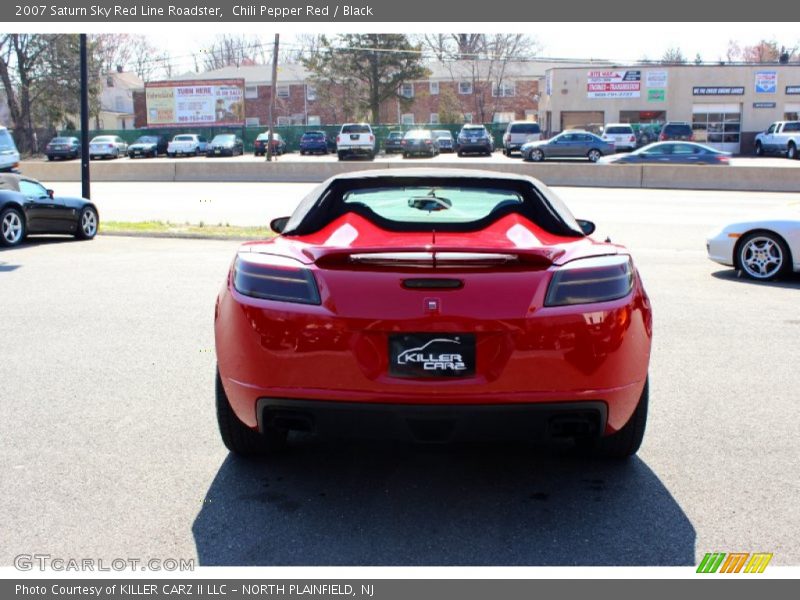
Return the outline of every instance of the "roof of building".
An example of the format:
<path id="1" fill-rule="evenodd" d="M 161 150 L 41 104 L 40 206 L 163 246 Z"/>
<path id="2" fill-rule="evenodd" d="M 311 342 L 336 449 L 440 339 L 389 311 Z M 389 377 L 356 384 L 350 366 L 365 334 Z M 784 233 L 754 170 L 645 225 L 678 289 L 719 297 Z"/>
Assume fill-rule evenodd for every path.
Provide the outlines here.
<path id="1" fill-rule="evenodd" d="M 144 81 L 135 73 L 129 72 L 110 71 L 104 74 L 104 79 L 102 82 L 105 87 L 106 83 L 107 83 L 105 79 L 112 78 L 114 81 L 114 87 L 130 89 L 141 89 L 144 85 Z"/>

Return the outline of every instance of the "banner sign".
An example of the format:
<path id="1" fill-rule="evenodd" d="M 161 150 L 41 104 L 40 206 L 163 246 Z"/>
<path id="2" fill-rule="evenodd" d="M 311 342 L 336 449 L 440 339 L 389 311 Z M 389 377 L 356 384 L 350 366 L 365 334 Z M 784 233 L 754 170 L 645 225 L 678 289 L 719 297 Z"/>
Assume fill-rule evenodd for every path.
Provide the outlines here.
<path id="1" fill-rule="evenodd" d="M 785 91 L 786 95 L 800 95 L 800 85 L 796 85 L 798 86 L 786 86 Z"/>
<path id="2" fill-rule="evenodd" d="M 777 92 L 777 71 L 758 71 L 755 75 L 755 92 L 761 94 L 773 94 Z"/>
<path id="3" fill-rule="evenodd" d="M 217 79 L 212 80 L 163 81 L 147 83 L 145 87 L 147 122 L 147 127 L 189 126 L 244 125 L 245 120 L 244 101 L 244 79 Z"/>
<path id="4" fill-rule="evenodd" d="M 721 96 L 744 95 L 744 87 L 741 86 L 735 87 L 726 86 L 728 87 L 693 87 L 693 96 Z"/>
<path id="5" fill-rule="evenodd" d="M 588 98 L 636 98 L 640 97 L 641 82 L 641 71 L 637 70 L 610 70 L 606 71 L 589 71 L 587 78 L 587 94 Z"/>
<path id="6" fill-rule="evenodd" d="M 647 98 L 648 102 L 661 102 L 665 101 L 666 97 L 666 89 L 649 89 L 647 94 Z"/>
<path id="7" fill-rule="evenodd" d="M 646 87 L 651 88 L 668 88 L 668 71 L 664 70 L 659 70 L 657 71 L 646 71 Z"/>

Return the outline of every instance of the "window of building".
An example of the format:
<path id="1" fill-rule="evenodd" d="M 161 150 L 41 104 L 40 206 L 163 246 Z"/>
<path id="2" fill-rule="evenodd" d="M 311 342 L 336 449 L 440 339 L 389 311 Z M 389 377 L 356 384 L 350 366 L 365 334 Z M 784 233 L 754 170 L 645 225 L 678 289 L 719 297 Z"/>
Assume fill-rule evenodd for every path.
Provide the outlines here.
<path id="1" fill-rule="evenodd" d="M 515 118 L 515 112 L 496 112 L 493 116 L 493 122 L 498 123 L 507 123 L 513 121 Z"/>
<path id="2" fill-rule="evenodd" d="M 473 93 L 473 85 L 471 81 L 460 81 L 458 84 L 458 93 L 462 95 L 468 95 Z"/>
<path id="3" fill-rule="evenodd" d="M 316 101 L 317 98 L 316 87 L 306 85 L 306 99 L 309 101 Z"/>
<path id="4" fill-rule="evenodd" d="M 280 127 L 283 127 L 291 125 L 291 117 L 285 116 L 278 116 L 277 119 L 276 125 Z"/>
<path id="5" fill-rule="evenodd" d="M 464 122 L 467 123 L 473 123 L 473 113 L 469 112 L 470 113 L 464 113 Z"/>
<path id="6" fill-rule="evenodd" d="M 260 126 L 260 119 L 257 117 L 249 117 L 245 119 L 245 125 L 248 127 L 256 127 Z"/>
<path id="7" fill-rule="evenodd" d="M 493 84 L 492 89 L 492 96 L 497 97 L 512 97 L 516 95 L 516 91 L 515 82 L 507 82 L 506 81 L 502 82 Z"/>
<path id="8" fill-rule="evenodd" d="M 800 116 L 800 103 L 787 103 L 784 107 L 784 120 L 799 120 Z"/>
<path id="9" fill-rule="evenodd" d="M 115 111 L 118 112 L 125 112 L 124 101 L 123 97 L 117 96 L 114 99 Z"/>
<path id="10" fill-rule="evenodd" d="M 692 127 L 695 140 L 702 143 L 717 144 L 734 144 L 738 147 L 740 140 L 741 110 L 739 104 L 698 104 L 693 106 L 693 112 Z"/>
<path id="11" fill-rule="evenodd" d="M 412 113 L 406 113 L 401 115 L 401 124 L 406 125 L 413 125 L 415 122 L 414 114 Z"/>
<path id="12" fill-rule="evenodd" d="M 290 96 L 290 86 L 286 85 L 281 85 L 277 86 L 277 97 L 282 98 L 289 98 Z"/>
<path id="13" fill-rule="evenodd" d="M 439 93 L 439 82 L 437 81 L 433 81 L 429 82 L 429 93 L 432 95 L 438 95 Z"/>
<path id="14" fill-rule="evenodd" d="M 401 85 L 400 91 L 400 95 L 405 98 L 413 98 L 414 94 L 414 87 L 412 83 L 405 83 Z"/>
<path id="15" fill-rule="evenodd" d="M 311 126 L 320 126 L 321 124 L 321 120 L 320 116 L 316 115 L 309 115 L 307 118 L 307 124 Z"/>
<path id="16" fill-rule="evenodd" d="M 258 98 L 258 86 L 245 86 L 245 99 L 254 99 Z"/>
<path id="17" fill-rule="evenodd" d="M 432 124 L 439 124 L 440 122 L 438 113 L 431 113 L 430 116 L 429 123 Z"/>

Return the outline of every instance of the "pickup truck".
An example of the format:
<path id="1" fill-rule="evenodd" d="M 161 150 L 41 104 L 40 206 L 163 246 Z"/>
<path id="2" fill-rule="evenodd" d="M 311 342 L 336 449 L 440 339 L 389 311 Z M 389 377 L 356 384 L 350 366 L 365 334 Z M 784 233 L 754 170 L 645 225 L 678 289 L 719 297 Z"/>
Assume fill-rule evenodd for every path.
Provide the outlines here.
<path id="1" fill-rule="evenodd" d="M 196 156 L 202 154 L 206 154 L 209 148 L 209 144 L 205 137 L 194 134 L 179 134 L 174 137 L 167 147 L 167 156 L 172 157 L 186 155 L 192 155 Z"/>
<path id="2" fill-rule="evenodd" d="M 353 156 L 365 156 L 370 160 L 375 159 L 376 149 L 376 143 L 375 136 L 369 124 L 363 123 L 348 123 L 342 125 L 340 132 L 336 139 L 338 159 L 343 160 L 348 157 Z"/>
<path id="3" fill-rule="evenodd" d="M 771 124 L 769 128 L 764 132 L 757 135 L 755 139 L 755 154 L 759 156 L 767 154 L 775 154 L 784 155 L 790 159 L 797 159 L 800 146 L 800 121 L 778 121 Z"/>

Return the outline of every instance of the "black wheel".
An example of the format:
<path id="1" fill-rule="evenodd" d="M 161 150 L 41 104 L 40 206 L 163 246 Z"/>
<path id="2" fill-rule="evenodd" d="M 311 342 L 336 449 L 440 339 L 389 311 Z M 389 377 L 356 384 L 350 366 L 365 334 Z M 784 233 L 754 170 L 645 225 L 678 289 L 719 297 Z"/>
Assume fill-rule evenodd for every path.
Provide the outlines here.
<path id="1" fill-rule="evenodd" d="M 337 152 L 338 158 L 339 161 L 343 161 L 345 158 L 345 156 L 343 152 Z"/>
<path id="2" fill-rule="evenodd" d="M 606 458 L 623 459 L 634 455 L 638 450 L 642 442 L 646 426 L 649 397 L 649 378 L 645 384 L 635 411 L 629 420 L 622 428 L 612 435 L 599 438 L 592 449 L 593 453 Z"/>
<path id="3" fill-rule="evenodd" d="M 48 155 L 47 158 L 48 161 L 53 161 L 54 159 L 55 158 L 51 155 Z"/>
<path id="4" fill-rule="evenodd" d="M 262 434 L 250 428 L 241 422 L 235 414 L 229 403 L 217 369 L 215 381 L 215 389 L 217 418 L 221 437 L 224 444 L 231 452 L 243 456 L 260 456 L 276 452 L 285 446 L 287 435 L 285 431 L 271 430 Z"/>
<path id="5" fill-rule="evenodd" d="M 792 260 L 790 251 L 785 241 L 775 233 L 767 231 L 754 231 L 742 237 L 736 246 L 734 253 L 735 266 L 749 278 L 762 281 L 769 280 L 785 274 L 791 269 Z"/>
<path id="6" fill-rule="evenodd" d="M 463 157 L 464 155 L 464 154 L 460 149 L 457 153 L 458 158 L 459 157 Z"/>
<path id="7" fill-rule="evenodd" d="M 590 162 L 595 163 L 602 157 L 602 152 L 596 149 L 592 149 L 587 153 L 587 157 Z"/>
<path id="8" fill-rule="evenodd" d="M 0 215 L 0 245 L 7 247 L 15 246 L 21 243 L 26 235 L 25 226 L 25 220 L 23 215 L 17 208 L 6 208 Z"/>
<path id="9" fill-rule="evenodd" d="M 797 148 L 794 142 L 790 142 L 787 149 L 787 158 L 792 160 L 798 158 L 798 155 Z"/>
<path id="10" fill-rule="evenodd" d="M 405 152 L 403 154 L 403 158 L 406 159 L 410 158 L 409 157 L 409 154 Z"/>
<path id="11" fill-rule="evenodd" d="M 97 232 L 99 224 L 99 219 L 96 210 L 89 206 L 85 206 L 81 212 L 79 218 L 75 237 L 84 240 L 89 240 L 94 238 Z"/>
<path id="12" fill-rule="evenodd" d="M 175 154 L 173 153 L 167 153 L 167 157 L 170 158 L 175 158 Z"/>
<path id="13" fill-rule="evenodd" d="M 758 156 L 763 156 L 764 152 L 763 147 L 760 141 L 755 143 L 755 155 Z"/>

